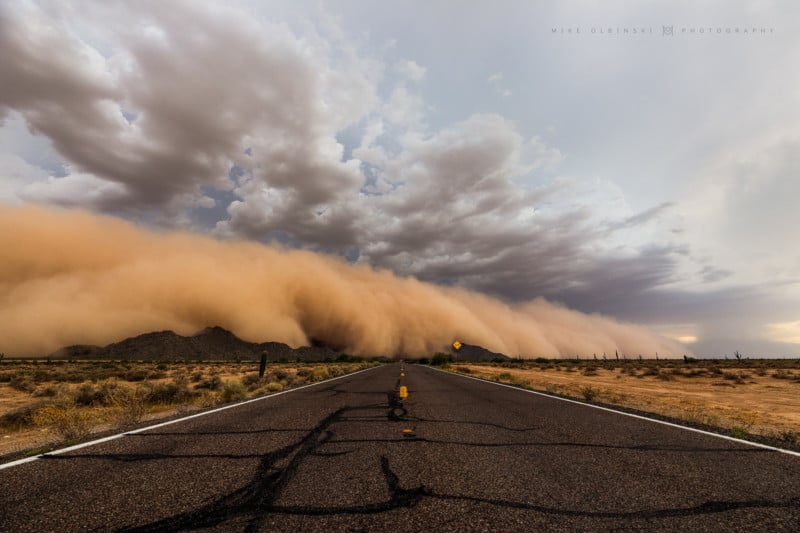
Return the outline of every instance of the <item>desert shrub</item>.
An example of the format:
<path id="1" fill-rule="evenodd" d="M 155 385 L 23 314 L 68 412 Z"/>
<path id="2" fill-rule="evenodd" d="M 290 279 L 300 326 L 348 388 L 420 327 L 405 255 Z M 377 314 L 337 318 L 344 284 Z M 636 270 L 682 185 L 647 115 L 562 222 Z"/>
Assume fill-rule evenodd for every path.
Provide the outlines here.
<path id="1" fill-rule="evenodd" d="M 231 380 L 225 382 L 222 388 L 221 397 L 224 402 L 230 402 L 242 400 L 246 398 L 247 388 L 238 380 Z"/>
<path id="2" fill-rule="evenodd" d="M 312 373 L 312 381 L 319 381 L 327 379 L 331 377 L 328 367 L 321 366 L 314 369 Z"/>
<path id="3" fill-rule="evenodd" d="M 742 378 L 741 374 L 737 374 L 732 372 L 724 372 L 723 375 L 723 379 L 730 381 L 733 381 L 738 384 L 743 384 L 744 382 Z"/>
<path id="4" fill-rule="evenodd" d="M 16 390 L 27 393 L 31 393 L 35 391 L 36 387 L 35 383 L 27 376 L 23 374 L 24 375 L 16 374 L 9 382 L 9 386 Z"/>
<path id="5" fill-rule="evenodd" d="M 748 435 L 748 431 L 744 428 L 739 426 L 736 426 L 731 429 L 731 435 L 735 438 L 741 439 L 745 439 Z"/>
<path id="6" fill-rule="evenodd" d="M 471 372 L 470 368 L 463 366 L 457 366 L 459 367 L 455 367 L 455 370 L 462 373 L 468 374 L 472 373 Z"/>
<path id="7" fill-rule="evenodd" d="M 597 368 L 593 366 L 589 366 L 584 369 L 583 374 L 585 376 L 596 376 L 598 375 L 597 370 Z"/>
<path id="8" fill-rule="evenodd" d="M 662 372 L 658 372 L 656 376 L 658 380 L 665 381 L 674 381 L 675 379 L 674 375 L 671 374 L 666 372 L 660 371 Z"/>
<path id="9" fill-rule="evenodd" d="M 273 381 L 266 384 L 264 388 L 264 390 L 271 393 L 278 392 L 282 391 L 284 389 L 283 385 L 279 382 L 277 382 Z"/>
<path id="10" fill-rule="evenodd" d="M 583 398 L 588 401 L 593 401 L 599 396 L 600 392 L 598 389 L 592 387 L 586 386 L 581 389 L 580 392 Z"/>
<path id="11" fill-rule="evenodd" d="M 196 383 L 201 381 L 202 380 L 204 376 L 203 372 L 199 371 L 192 373 L 191 378 L 190 378 L 192 382 Z"/>
<path id="12" fill-rule="evenodd" d="M 62 391 L 61 387 L 57 386 L 49 386 L 38 390 L 33 393 L 33 396 L 38 397 L 54 397 L 58 395 Z"/>
<path id="13" fill-rule="evenodd" d="M 17 430 L 32 426 L 34 423 L 34 416 L 36 412 L 43 404 L 33 404 L 31 405 L 27 405 L 15 410 L 6 413 L 0 417 L 0 427 Z"/>
<path id="14" fill-rule="evenodd" d="M 299 376 L 306 377 L 311 375 L 312 374 L 312 370 L 308 368 L 302 368 L 297 370 L 297 376 Z"/>
<path id="15" fill-rule="evenodd" d="M 122 400 L 118 406 L 117 417 L 118 423 L 123 426 L 133 425 L 141 421 L 146 412 L 145 402 L 141 395 L 131 395 Z"/>
<path id="16" fill-rule="evenodd" d="M 553 394 L 557 394 L 561 392 L 562 386 L 558 384 L 548 383 L 545 387 L 546 392 Z"/>
<path id="17" fill-rule="evenodd" d="M 510 381 L 512 378 L 512 374 L 508 372 L 502 372 L 497 376 L 499 380 L 504 381 Z"/>
<path id="18" fill-rule="evenodd" d="M 436 366 L 444 366 L 448 364 L 452 361 L 452 356 L 441 352 L 434 354 L 431 360 L 431 365 Z"/>
<path id="19" fill-rule="evenodd" d="M 165 383 L 147 384 L 144 400 L 148 403 L 161 404 L 171 404 L 187 402 L 192 398 L 192 395 L 184 383 L 178 381 L 174 381 L 170 383 Z"/>
<path id="20" fill-rule="evenodd" d="M 125 373 L 124 378 L 126 381 L 133 382 L 139 382 L 143 381 L 148 377 L 149 371 L 145 369 L 135 369 L 129 371 Z"/>
<path id="21" fill-rule="evenodd" d="M 531 381 L 526 379 L 519 378 L 515 378 L 511 380 L 511 383 L 517 386 L 528 388 L 531 386 Z"/>
<path id="22" fill-rule="evenodd" d="M 301 376 L 295 374 L 289 379 L 284 381 L 288 386 L 295 387 L 307 384 L 309 377 Z M 283 382 L 278 382 L 281 383 Z"/>
<path id="23" fill-rule="evenodd" d="M 55 404 L 51 404 L 38 409 L 33 415 L 33 421 L 35 425 L 54 430 L 67 440 L 79 439 L 89 434 L 92 424 L 92 415 L 90 411 L 73 406 L 66 406 Z"/>
<path id="24" fill-rule="evenodd" d="M 194 386 L 195 389 L 204 389 L 214 391 L 219 390 L 222 386 L 222 381 L 219 375 L 213 375 L 207 379 L 202 381 Z"/>
<path id="25" fill-rule="evenodd" d="M 270 373 L 270 380 L 278 381 L 285 380 L 290 375 L 286 371 L 278 369 Z"/>
<path id="26" fill-rule="evenodd" d="M 76 390 L 74 398 L 74 402 L 79 405 L 86 406 L 90 406 L 94 401 L 95 390 L 93 385 L 89 383 L 84 383 Z"/>
<path id="27" fill-rule="evenodd" d="M 258 384 L 261 380 L 257 374 L 248 374 L 243 376 L 241 380 L 242 384 L 247 387 L 250 387 Z"/>
<path id="28" fill-rule="evenodd" d="M 778 379 L 790 379 L 794 378 L 794 375 L 789 371 L 787 371 L 783 369 L 778 370 L 772 374 L 772 377 Z"/>

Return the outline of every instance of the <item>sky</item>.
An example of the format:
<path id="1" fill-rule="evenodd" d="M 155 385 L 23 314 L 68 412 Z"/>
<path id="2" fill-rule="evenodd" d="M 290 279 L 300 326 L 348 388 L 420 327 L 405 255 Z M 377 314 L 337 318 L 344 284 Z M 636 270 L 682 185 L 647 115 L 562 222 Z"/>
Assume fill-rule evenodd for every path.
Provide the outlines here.
<path id="1" fill-rule="evenodd" d="M 696 355 L 800 356 L 800 127 L 800 5 L 792 1 L 620 1 L 376 2 L 355 0 L 336 2 L 275 1 L 0 2 L 0 203 L 83 209 L 128 220 L 152 229 L 189 231 L 225 240 L 255 241 L 323 253 L 434 284 L 477 291 L 513 304 L 544 298 L 584 313 L 595 313 L 638 324 L 680 342 Z"/>

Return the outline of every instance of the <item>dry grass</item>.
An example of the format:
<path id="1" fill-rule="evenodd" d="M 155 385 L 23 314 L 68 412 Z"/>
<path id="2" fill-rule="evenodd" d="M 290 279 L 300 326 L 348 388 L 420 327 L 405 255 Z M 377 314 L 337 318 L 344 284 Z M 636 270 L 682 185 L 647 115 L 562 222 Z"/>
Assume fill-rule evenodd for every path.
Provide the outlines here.
<path id="1" fill-rule="evenodd" d="M 795 444 L 800 438 L 800 360 L 689 361 L 588 361 L 538 360 L 529 362 L 459 364 L 452 369 L 471 375 L 580 399 L 617 405 L 725 429 L 736 436 L 759 435 Z"/>
<path id="2" fill-rule="evenodd" d="M 365 362 L 335 363 L 270 363 L 263 378 L 258 377 L 258 362 L 214 362 L 90 361 L 6 361 L 0 363 L 0 456 L 18 453 L 25 450 L 78 440 L 94 433 L 133 426 L 142 422 L 170 416 L 180 411 L 189 411 L 273 393 L 352 372 L 377 364 Z"/>

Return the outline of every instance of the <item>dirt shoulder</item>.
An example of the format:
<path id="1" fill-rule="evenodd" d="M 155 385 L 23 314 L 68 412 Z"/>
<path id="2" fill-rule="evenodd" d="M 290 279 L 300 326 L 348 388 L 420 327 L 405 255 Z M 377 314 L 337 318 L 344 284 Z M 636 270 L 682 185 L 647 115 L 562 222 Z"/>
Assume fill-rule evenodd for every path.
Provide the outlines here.
<path id="1" fill-rule="evenodd" d="M 702 362 L 683 364 L 676 362 L 577 363 L 577 362 L 554 361 L 534 363 L 477 363 L 452 365 L 451 370 L 483 378 L 583 400 L 615 405 L 700 425 L 720 428 L 737 437 L 760 436 L 795 447 L 800 439 L 800 361 Z"/>

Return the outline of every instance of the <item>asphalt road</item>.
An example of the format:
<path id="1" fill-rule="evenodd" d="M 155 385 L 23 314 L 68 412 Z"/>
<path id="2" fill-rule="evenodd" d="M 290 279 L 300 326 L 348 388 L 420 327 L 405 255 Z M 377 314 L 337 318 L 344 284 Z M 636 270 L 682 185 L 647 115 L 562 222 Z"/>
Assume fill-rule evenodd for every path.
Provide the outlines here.
<path id="1" fill-rule="evenodd" d="M 396 386 L 400 366 L 395 364 L 182 422 L 0 470 L 0 531 L 169 531 L 191 529 L 222 531 L 449 531 L 637 530 L 800 531 L 800 458 L 445 373 L 415 365 L 406 367 L 409 396 L 402 409 L 389 407 L 389 394 Z"/>

